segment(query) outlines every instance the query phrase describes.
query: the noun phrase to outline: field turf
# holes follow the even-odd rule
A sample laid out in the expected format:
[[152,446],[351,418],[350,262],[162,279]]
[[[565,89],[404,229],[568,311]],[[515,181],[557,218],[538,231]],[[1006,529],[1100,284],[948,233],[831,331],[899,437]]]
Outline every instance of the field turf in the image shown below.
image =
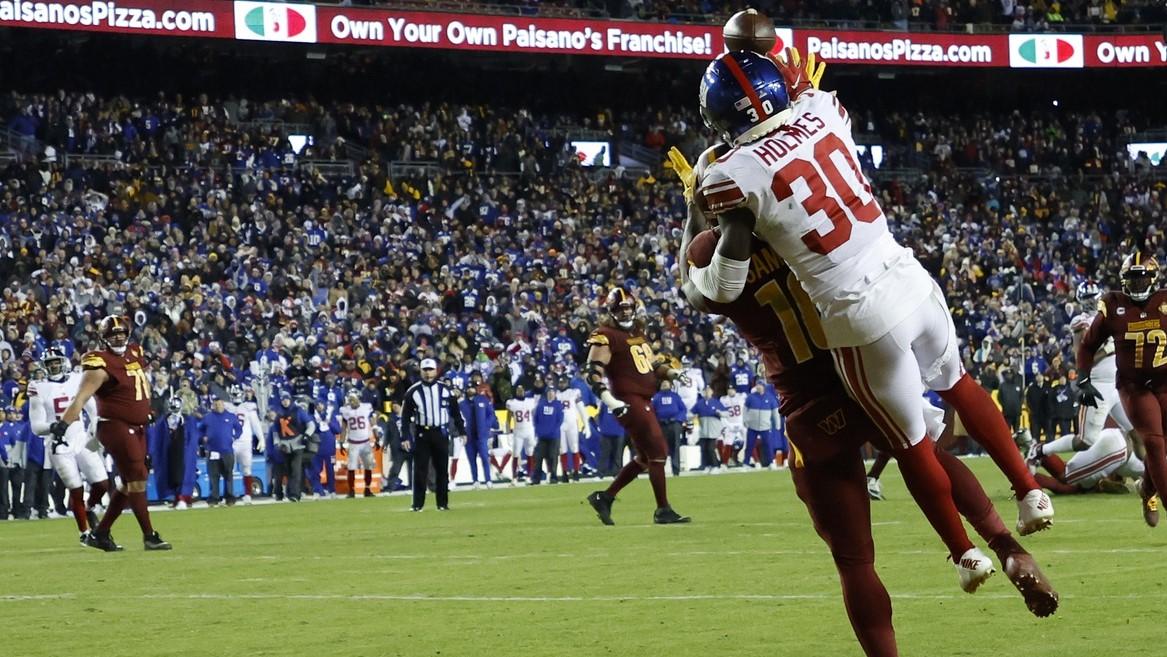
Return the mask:
[[[675,508],[694,517],[691,526],[652,526],[648,481],[634,482],[615,506],[616,527],[602,527],[582,500],[595,483],[457,492],[451,496],[452,512],[410,512],[406,496],[155,513],[155,526],[176,547],[172,553],[143,553],[134,517],[124,514],[113,534],[128,550],[111,555],[78,546],[71,520],[0,523],[0,654],[7,657],[80,655],[104,657],[306,655],[478,656],[484,655],[712,657],[716,655],[813,657],[862,655],[845,618],[832,561],[814,532],[785,471],[671,478],[670,491]],[[1054,529],[1023,540],[1061,590],[1063,607],[1053,619],[1035,620],[999,572],[975,596],[960,592],[952,565],[907,494],[893,464],[883,478],[888,501],[873,504],[879,571],[892,595],[902,656],[1130,657],[1167,655],[1160,611],[1167,599],[1161,556],[1167,552],[1167,526],[1154,532],[1143,525],[1135,495],[1059,497]],[[1010,526],[1016,517],[1003,479],[985,458],[970,461]]]

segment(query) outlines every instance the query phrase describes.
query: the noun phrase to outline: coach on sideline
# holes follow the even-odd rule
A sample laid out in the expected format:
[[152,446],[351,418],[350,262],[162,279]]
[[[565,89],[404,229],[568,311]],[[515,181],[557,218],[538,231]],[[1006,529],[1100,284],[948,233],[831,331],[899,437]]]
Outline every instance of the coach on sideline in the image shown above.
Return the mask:
[[[438,510],[448,510],[448,502],[450,437],[465,436],[464,422],[453,391],[448,385],[437,380],[436,361],[427,357],[421,363],[421,380],[408,388],[404,396],[404,407],[402,415],[402,447],[413,452],[412,472],[413,496],[411,511],[420,512],[424,506],[429,466],[432,460],[435,476],[435,492]],[[456,429],[451,433],[447,433],[451,421]]]

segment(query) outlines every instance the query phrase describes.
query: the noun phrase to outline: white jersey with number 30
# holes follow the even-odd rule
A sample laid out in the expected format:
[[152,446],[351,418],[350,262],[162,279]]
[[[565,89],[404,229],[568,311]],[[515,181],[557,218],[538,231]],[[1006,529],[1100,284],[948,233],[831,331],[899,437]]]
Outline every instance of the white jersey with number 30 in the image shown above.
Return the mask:
[[734,149],[708,168],[700,183],[701,204],[713,215],[744,206],[756,217],[755,231],[789,264],[822,316],[823,326],[830,348],[857,346],[873,342],[910,315],[931,294],[933,281],[908,249],[898,244],[890,233],[886,219],[861,171],[848,113],[832,93],[808,89],[793,103],[791,119],[772,134]]

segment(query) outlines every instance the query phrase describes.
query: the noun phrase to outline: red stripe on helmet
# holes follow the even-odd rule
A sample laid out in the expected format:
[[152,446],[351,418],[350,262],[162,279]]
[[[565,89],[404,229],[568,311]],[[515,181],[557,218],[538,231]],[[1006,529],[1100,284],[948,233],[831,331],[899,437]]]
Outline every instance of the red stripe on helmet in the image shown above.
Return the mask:
[[726,66],[750,101],[759,116],[759,120],[769,116],[764,110],[760,98],[750,83],[743,70],[737,62],[732,56],[723,56],[722,61]]

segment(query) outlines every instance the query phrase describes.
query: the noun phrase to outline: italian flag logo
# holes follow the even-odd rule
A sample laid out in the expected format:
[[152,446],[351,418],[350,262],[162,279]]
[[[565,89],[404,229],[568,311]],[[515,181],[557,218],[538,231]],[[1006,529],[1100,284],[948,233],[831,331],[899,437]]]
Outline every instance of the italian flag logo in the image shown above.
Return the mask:
[[315,5],[295,5],[260,2],[250,2],[236,1],[234,5],[235,25],[235,35],[237,39],[252,40],[314,43],[316,39],[316,26]]
[[1084,66],[1082,35],[1010,35],[1010,66],[1014,68],[1080,68]]

